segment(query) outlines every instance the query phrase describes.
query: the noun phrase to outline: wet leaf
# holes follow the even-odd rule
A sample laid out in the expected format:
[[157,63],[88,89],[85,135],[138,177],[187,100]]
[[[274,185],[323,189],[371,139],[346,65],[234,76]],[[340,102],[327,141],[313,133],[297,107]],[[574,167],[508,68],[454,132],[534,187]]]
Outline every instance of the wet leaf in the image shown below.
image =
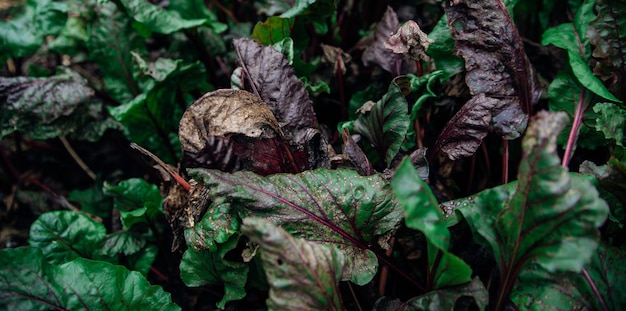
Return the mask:
[[[189,174],[204,187],[204,199],[191,204],[194,210],[208,210],[202,219],[209,222],[214,219],[234,220],[218,222],[219,227],[213,225],[210,229],[216,231],[224,231],[232,235],[237,232],[223,227],[246,217],[265,217],[286,230],[295,237],[322,241],[326,244],[334,245],[344,252],[346,263],[342,280],[350,280],[358,284],[364,284],[370,281],[376,272],[377,262],[376,257],[370,248],[377,244],[386,249],[388,234],[396,227],[401,217],[400,206],[392,199],[390,185],[378,175],[360,176],[354,170],[329,170],[321,169],[295,174],[280,174],[262,177],[247,171],[242,171],[231,174],[213,170],[201,169],[190,169]],[[193,247],[205,247],[216,242],[198,240],[187,241]],[[212,205],[210,200],[216,200],[220,204]],[[198,236],[204,235],[199,231]]]
[[490,108],[491,118],[490,129],[507,139],[514,139],[520,136],[526,127],[527,117],[532,111],[539,98],[541,92],[538,88],[534,71],[523,50],[523,44],[515,26],[501,2],[472,0],[446,2],[445,11],[448,17],[448,24],[455,42],[457,54],[465,59],[466,81],[472,95],[476,97],[483,93],[485,98],[496,103]]
[[69,310],[86,309],[96,309],[119,310],[123,309],[180,310],[171,300],[170,294],[165,292],[161,287],[152,285],[138,272],[133,272],[121,266],[99,261],[94,261],[81,258],[59,265],[48,263],[39,249],[32,247],[23,247],[15,249],[6,249],[0,250],[0,264],[3,268],[0,272],[0,308],[5,308],[13,310],[48,310],[52,308]]
[[94,140],[99,139],[107,128],[120,128],[120,126],[111,120],[106,118],[101,110],[92,111],[93,108],[97,108],[101,106],[90,104],[95,91],[84,84],[86,83],[70,75],[62,75],[49,78],[38,78],[18,77],[12,78],[0,77],[0,138],[15,131],[20,131],[35,139],[46,139],[69,135],[80,129],[85,132],[78,133],[79,138]]
[[217,304],[217,308],[224,308],[227,302],[238,300],[242,298],[246,295],[245,286],[249,267],[242,263],[235,263],[231,262],[227,264],[217,255],[207,250],[195,250],[191,248],[186,250],[181,261],[180,267],[180,271],[181,278],[186,286],[195,287],[211,284],[224,284],[224,296]]
[[624,135],[626,119],[626,111],[615,104],[609,103],[598,103],[594,105],[593,111],[600,115],[596,121],[596,130],[602,132],[605,138],[612,140],[619,146],[624,146]]
[[414,73],[416,70],[415,62],[412,60],[407,60],[400,56],[395,54],[389,49],[385,47],[385,43],[391,35],[397,31],[400,26],[397,15],[393,9],[388,6],[386,11],[381,20],[377,23],[374,42],[364,50],[362,57],[363,63],[367,66],[373,63],[380,66],[385,70],[395,75],[399,75],[409,73]]
[[82,214],[70,211],[54,211],[43,214],[31,225],[29,239],[29,245],[41,249],[44,256],[47,261],[53,264],[61,264],[80,257],[92,259],[104,259],[97,256],[101,243],[104,241],[106,234],[106,229],[103,224],[97,222]]
[[371,109],[367,114],[359,116],[354,122],[353,131],[356,134],[360,134],[375,151],[380,158],[384,160],[388,167],[397,154],[408,130],[409,124],[408,105],[402,91],[396,82],[397,79],[390,84],[387,92]]
[[483,139],[488,133],[492,119],[491,111],[498,103],[497,99],[490,98],[481,93],[480,95],[474,97],[461,108],[446,125],[438,137],[433,150],[441,150],[445,152],[452,161],[464,157],[472,156],[481,144]]
[[478,241],[491,248],[495,256],[502,282],[501,287],[503,291],[498,299],[500,305],[507,295],[506,286],[511,286],[519,273],[532,261],[550,272],[567,271],[580,271],[588,261],[597,246],[599,233],[597,228],[604,222],[608,214],[608,206],[599,196],[593,185],[584,177],[569,174],[566,168],[562,167],[556,149],[556,136],[568,120],[563,113],[539,112],[529,127],[522,143],[523,155],[518,175],[517,187],[513,187],[505,185],[481,192],[475,199],[472,205],[458,209],[464,216]]
[[241,228],[242,232],[249,237],[251,241],[260,246],[260,255],[270,288],[269,297],[266,304],[270,310],[294,310],[298,309],[321,310],[344,310],[338,285],[342,275],[342,270],[346,260],[343,253],[334,246],[293,237],[287,232],[266,219],[258,218],[245,218]]

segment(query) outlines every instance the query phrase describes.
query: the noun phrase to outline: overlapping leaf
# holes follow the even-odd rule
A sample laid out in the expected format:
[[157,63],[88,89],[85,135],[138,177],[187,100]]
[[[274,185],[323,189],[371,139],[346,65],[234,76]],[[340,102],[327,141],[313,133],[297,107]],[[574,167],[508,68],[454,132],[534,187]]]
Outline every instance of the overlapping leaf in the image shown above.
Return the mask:
[[550,272],[563,271],[579,271],[589,259],[597,246],[598,228],[607,218],[608,208],[595,189],[585,178],[569,174],[566,168],[560,166],[560,160],[556,152],[556,136],[566,122],[566,117],[563,113],[553,114],[540,111],[531,124],[523,141],[523,156],[518,176],[517,188],[502,186],[481,192],[470,207],[464,207],[459,209],[468,222],[478,240],[491,248],[495,256],[502,279],[501,291],[497,307],[502,306],[503,298],[507,296],[519,272],[531,261]]
[[121,215],[121,221],[125,228],[129,228],[138,223],[152,223],[158,214],[162,213],[162,198],[160,192],[156,186],[149,183],[142,179],[135,178],[122,181],[116,185],[105,184],[104,193],[114,198],[114,207],[119,210]]
[[[402,214],[399,206],[390,195],[390,185],[378,175],[360,176],[353,170],[328,170],[322,169],[304,172],[296,175],[280,174],[264,177],[245,171],[230,174],[213,170],[193,169],[188,171],[200,184],[204,185],[205,199],[192,204],[193,209],[207,210],[202,222],[207,219],[206,226],[193,229],[200,238],[206,234],[201,231],[224,231],[230,236],[237,232],[228,229],[232,222],[249,216],[265,217],[297,237],[334,245],[343,251],[347,259],[342,279],[361,284],[369,282],[376,272],[377,262],[375,254],[369,249],[377,245],[385,246],[390,232],[397,226]],[[194,247],[207,248],[215,241],[197,240],[193,239],[187,243]],[[213,224],[211,219],[234,220]],[[209,199],[218,201],[219,205],[212,205]]]
[[[491,113],[490,129],[507,139],[514,139],[520,136],[526,127],[527,117],[539,99],[540,91],[537,87],[533,69],[524,52],[523,45],[516,28],[502,3],[498,1],[483,1],[469,0],[446,2],[445,9],[453,39],[454,37],[457,54],[465,60],[466,82],[473,97],[472,101],[476,101]],[[445,136],[438,138],[463,144],[465,137],[461,132],[444,131]],[[467,136],[470,143],[467,149],[473,153],[477,146],[475,142],[480,135]],[[462,127],[463,117],[455,117],[446,127]],[[458,136],[449,137],[450,133]]]
[[333,245],[324,244],[304,239],[295,238],[284,230],[267,220],[259,218],[245,218],[241,230],[253,242],[260,246],[260,255],[270,288],[269,297],[266,304],[270,310],[343,310],[339,284],[345,262],[344,254]]
[[0,272],[0,308],[5,308],[13,310],[48,310],[52,308],[70,310],[84,309],[113,310],[131,309],[168,310],[181,310],[171,300],[170,294],[165,292],[161,287],[152,285],[138,272],[132,272],[121,266],[99,261],[94,261],[81,258],[59,265],[48,263],[39,249],[32,247],[0,250],[0,264],[3,268]]

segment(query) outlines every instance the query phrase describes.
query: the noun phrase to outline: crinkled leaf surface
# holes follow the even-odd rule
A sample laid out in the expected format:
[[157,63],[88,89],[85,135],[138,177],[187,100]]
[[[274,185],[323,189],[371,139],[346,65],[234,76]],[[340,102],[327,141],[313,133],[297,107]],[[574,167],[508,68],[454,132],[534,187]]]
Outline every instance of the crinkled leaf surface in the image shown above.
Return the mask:
[[457,53],[465,60],[466,76],[466,82],[472,95],[477,96],[484,93],[486,99],[494,99],[498,103],[490,109],[492,117],[491,122],[491,129],[507,139],[514,139],[520,136],[526,126],[527,116],[532,110],[539,98],[540,92],[537,87],[536,78],[532,67],[523,50],[523,44],[515,26],[501,1],[485,1],[469,0],[446,2],[445,9],[448,19],[448,24],[455,42]]
[[398,85],[396,80],[389,85],[387,93],[365,114],[360,116],[354,121],[353,128],[354,133],[359,134],[364,137],[367,141],[375,150],[378,156],[384,160],[388,167],[399,151],[409,127],[408,105],[402,91]]
[[451,311],[468,310],[475,310],[475,308],[482,311],[486,310],[489,300],[489,295],[487,290],[478,277],[475,277],[471,282],[465,285],[432,291],[420,296],[412,298],[403,303],[398,300],[390,300],[386,298],[379,299],[376,304],[374,310],[398,311],[405,310],[447,310]]
[[103,259],[98,257],[97,254],[106,235],[106,229],[104,225],[93,220],[83,214],[71,211],[52,211],[41,215],[31,226],[30,230],[29,241],[30,245],[41,249],[46,260],[53,264],[61,264],[72,260],[81,257],[93,259]]
[[579,170],[581,174],[594,175],[599,184],[602,197],[608,202],[611,210],[609,219],[621,226],[626,222],[626,212],[624,209],[626,202],[626,163],[613,157],[604,165],[599,166],[589,160],[582,163]]
[[212,21],[208,19],[187,19],[183,18],[176,12],[165,9],[146,0],[131,0],[119,1],[113,1],[124,7],[129,15],[135,20],[141,23],[154,32],[165,34],[170,34],[180,30],[194,28],[203,25],[210,25],[215,22],[218,29],[225,29],[225,25],[221,24],[216,21]]
[[325,244],[294,237],[281,228],[262,218],[244,218],[241,230],[253,242],[260,246],[260,255],[270,288],[269,297],[266,304],[270,310],[344,310],[339,289],[339,283],[345,263],[344,253],[333,245]]
[[433,149],[445,152],[451,160],[455,160],[464,157],[473,155],[481,144],[483,139],[488,133],[492,119],[491,111],[498,103],[497,99],[490,98],[481,93],[468,101],[461,108],[446,125],[438,137]]
[[529,127],[522,143],[523,155],[518,175],[518,182],[515,188],[505,185],[481,192],[469,206],[457,209],[463,214],[475,235],[480,235],[484,240],[476,239],[486,244],[493,250],[502,278],[512,282],[518,272],[531,261],[551,272],[562,271],[579,271],[588,260],[597,246],[598,232],[597,228],[606,220],[608,208],[605,202],[599,198],[594,186],[585,178],[575,175],[570,175],[560,164],[560,160],[556,152],[556,135],[563,127],[567,119],[563,113],[539,112]]
[[180,265],[181,277],[185,285],[193,287],[202,286],[208,284],[213,284],[224,283],[224,297],[216,304],[220,308],[224,308],[225,304],[231,301],[239,300],[245,296],[246,292],[244,287],[246,283],[249,268],[246,264],[232,262],[225,264],[224,260],[215,253],[205,250],[197,250],[190,248],[185,251]]
[[0,77],[0,138],[15,131],[19,131],[27,134],[34,139],[48,139],[72,134],[79,131],[75,136],[91,140],[98,140],[107,128],[117,128],[121,127],[112,120],[105,117],[103,111],[96,109],[101,106],[90,103],[94,93],[93,89],[86,86],[84,81],[78,80],[68,75],[46,78],[38,78],[18,77],[12,78]]
[[373,43],[364,50],[362,58],[363,63],[367,66],[372,63],[380,66],[388,72],[398,75],[415,72],[416,68],[415,61],[413,60],[405,59],[401,56],[396,54],[386,47],[385,48],[385,43],[391,35],[397,31],[400,26],[397,14],[395,12],[389,5],[381,20],[377,23],[375,35]]
[[[521,274],[517,282],[511,295],[511,300],[519,310],[536,310],[539,308],[543,310],[596,310],[591,308],[587,300],[581,294],[579,289],[588,286],[582,279],[578,286],[574,281],[576,278],[574,273],[566,273],[550,274],[535,265],[529,265]],[[591,297],[588,298],[596,299]]]
[[152,286],[140,272],[132,272],[122,266],[79,258],[64,264],[56,265],[47,262],[39,249],[32,247],[22,247],[15,249],[6,249],[0,250],[0,295],[0,308],[6,308],[12,310],[47,310],[51,308],[69,310],[87,309],[106,310],[181,310],[171,300],[170,294],[166,292],[159,286]]
[[429,187],[420,177],[409,158],[405,158],[397,168],[392,181],[393,191],[399,202],[403,205],[405,214],[405,222],[407,227],[421,231],[425,235],[428,245],[428,263],[430,267],[428,271],[433,274],[428,278],[433,280],[431,285],[435,288],[439,288],[466,283],[471,280],[472,269],[460,259],[447,251],[450,244],[450,233],[447,227],[447,221],[440,211],[437,201]]
[[610,139],[614,141],[617,146],[624,146],[624,135],[626,119],[626,110],[625,110],[614,104],[610,103],[596,103],[593,108],[594,112],[600,114],[596,120],[596,130],[602,132],[606,139]]
[[120,254],[129,255],[139,252],[146,244],[146,238],[137,230],[121,230],[107,235],[102,244],[101,252],[106,255],[112,257],[116,256]]
[[[321,169],[295,174],[279,174],[263,177],[246,171],[242,171],[231,174],[214,170],[200,169],[192,169],[188,171],[192,177],[205,187],[206,197],[214,199],[222,198],[228,205],[208,206],[208,210],[203,218],[240,219],[253,216],[264,217],[288,231],[293,236],[336,246],[344,252],[346,263],[342,280],[351,280],[358,284],[364,284],[370,281],[376,272],[377,262],[375,254],[370,250],[377,244],[386,247],[388,235],[397,225],[402,216],[401,208],[391,194],[391,186],[380,175],[362,176],[352,170],[331,170]],[[199,247],[211,242],[192,240],[190,244]],[[192,203],[192,209],[202,209],[203,207]],[[208,201],[200,201],[195,204],[208,204]],[[225,230],[214,226],[210,230]],[[230,227],[230,221],[223,224]],[[228,215],[220,217],[220,213]]]
[[[22,1],[18,4],[7,3],[9,7],[7,14],[10,18],[0,23],[0,57],[4,62],[4,57],[19,57],[26,56],[33,53],[45,43],[45,37],[49,35],[55,35],[59,33],[67,21],[66,4],[49,0],[43,1],[28,0],[30,1]],[[11,5],[17,6],[11,9]]]
[[111,2],[100,3],[94,7],[94,20],[89,24],[87,45],[89,58],[97,64],[101,72],[107,94],[120,103],[124,103],[136,96],[141,92],[137,83],[133,77],[133,64],[131,51],[142,54],[146,54],[143,39],[132,28],[130,19]]
[[249,75],[253,85],[248,82],[245,86],[248,91],[259,96],[268,105],[278,121],[283,125],[285,135],[292,135],[291,139],[297,143],[302,144],[304,131],[309,128],[317,128],[317,119],[310,99],[304,83],[295,76],[293,68],[289,64],[285,56],[270,46],[261,46],[256,41],[244,38],[233,41],[235,48],[240,56],[240,62]]

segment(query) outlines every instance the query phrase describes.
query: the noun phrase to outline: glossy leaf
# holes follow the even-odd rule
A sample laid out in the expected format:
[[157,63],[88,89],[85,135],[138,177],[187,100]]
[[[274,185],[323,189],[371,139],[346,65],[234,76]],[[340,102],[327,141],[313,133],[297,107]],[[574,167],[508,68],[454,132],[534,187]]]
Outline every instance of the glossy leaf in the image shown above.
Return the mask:
[[270,288],[269,297],[266,304],[270,310],[294,310],[298,309],[323,310],[344,310],[339,289],[339,282],[343,274],[342,270],[346,262],[343,252],[334,246],[298,238],[295,238],[283,229],[262,218],[244,218],[241,230],[253,242],[260,246],[260,255]]
[[539,99],[540,94],[532,66],[528,60],[523,50],[523,44],[515,26],[505,8],[500,1],[474,1],[447,2],[445,8],[448,19],[448,24],[455,42],[456,52],[465,60],[466,76],[466,82],[472,95],[476,97],[483,93],[486,99],[497,101],[490,110],[492,116],[490,126],[491,130],[508,139],[514,139],[520,136],[526,127],[527,117]]
[[502,186],[480,192],[471,206],[458,209],[467,220],[475,236],[482,236],[477,241],[482,242],[492,249],[501,275],[501,291],[496,308],[501,306],[519,272],[532,261],[550,272],[565,271],[580,271],[591,256],[597,246],[598,228],[605,220],[608,214],[608,208],[605,202],[600,199],[596,190],[585,178],[569,174],[566,168],[562,167],[556,151],[556,135],[563,127],[567,120],[563,113],[553,114],[546,112],[539,112],[532,122],[522,143],[523,155],[518,175],[517,188]]
[[181,310],[171,300],[170,294],[165,292],[161,287],[152,285],[138,272],[132,272],[121,266],[99,261],[94,261],[81,258],[59,265],[48,263],[39,249],[32,247],[0,250],[0,286],[0,307],[15,310],[47,310],[51,308],[70,310],[84,309],[113,310],[131,309],[168,310]]
[[224,308],[227,302],[238,300],[242,298],[246,295],[245,286],[249,267],[242,263],[235,263],[231,262],[227,264],[218,255],[207,250],[197,250],[190,248],[184,252],[180,267],[180,274],[183,281],[187,286],[194,287],[210,284],[224,284],[224,297],[216,304],[220,308]]
[[408,130],[409,126],[408,105],[402,91],[396,82],[398,80],[394,80],[389,86],[387,93],[365,114],[360,116],[354,121],[353,128],[353,132],[364,137],[369,145],[374,149],[379,157],[384,160],[388,167],[397,154]]
[[[326,244],[334,245],[343,251],[346,257],[346,263],[342,280],[350,280],[358,284],[364,284],[370,281],[376,272],[377,260],[369,245],[378,244],[385,249],[388,237],[400,220],[401,214],[400,206],[392,199],[390,185],[378,175],[360,176],[354,170],[329,170],[321,169],[295,174],[280,174],[262,177],[247,171],[242,171],[231,174],[205,169],[193,169],[188,171],[192,177],[204,186],[204,200],[200,199],[192,203],[192,210],[207,210],[202,222],[212,223],[211,219],[220,219],[219,227],[214,225],[203,230],[222,231],[232,236],[236,231],[229,229],[233,222],[237,222],[246,217],[265,217],[286,230],[295,237],[318,240]],[[203,240],[192,240],[187,243],[194,247],[206,247],[216,242]],[[211,205],[211,200],[218,200],[216,205]],[[202,236],[206,233],[200,232],[196,236]]]
[[447,15],[443,15],[432,30],[428,35],[428,38],[434,41],[428,48],[427,53],[432,58],[437,70],[441,70],[443,74],[441,78],[444,81],[461,72],[464,70],[464,61],[458,56],[454,54],[454,41],[448,27]]
[[103,259],[98,256],[99,249],[106,236],[106,229],[103,224],[93,220],[83,214],[71,211],[55,211],[42,214],[31,226],[29,238],[29,245],[41,249],[44,256],[47,261],[53,264],[61,264],[80,257],[94,259]]
[[108,128],[121,128],[112,119],[108,118],[99,110],[100,105],[90,104],[95,91],[88,87],[85,82],[69,75],[62,75],[49,78],[38,78],[18,77],[12,78],[0,77],[0,138],[15,131],[20,131],[35,139],[46,139],[73,134],[77,137],[94,141],[99,139]]
[[600,115],[596,121],[596,130],[602,132],[606,138],[614,141],[617,146],[624,146],[624,135],[626,119],[626,110],[625,110],[614,104],[610,103],[597,103],[592,110]]
[[458,257],[448,252],[450,241],[450,233],[447,227],[447,222],[439,209],[439,205],[430,188],[420,176],[409,159],[405,158],[397,168],[392,181],[393,191],[399,202],[403,205],[405,214],[405,222],[407,227],[421,231],[426,237],[428,245],[427,250],[430,277],[434,289],[466,283],[471,280],[472,269]]

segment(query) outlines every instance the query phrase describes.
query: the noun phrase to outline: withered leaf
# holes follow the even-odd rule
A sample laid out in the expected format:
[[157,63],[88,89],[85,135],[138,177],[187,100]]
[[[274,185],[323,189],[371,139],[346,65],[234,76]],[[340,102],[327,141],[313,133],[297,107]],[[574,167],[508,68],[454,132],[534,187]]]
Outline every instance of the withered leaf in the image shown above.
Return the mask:
[[348,158],[352,163],[361,176],[368,176],[373,174],[376,172],[369,161],[367,157],[363,151],[351,136],[347,128],[344,128],[342,132],[342,137],[344,144],[342,152],[344,156]]
[[241,38],[233,41],[236,50],[240,57],[240,61],[244,72],[244,76],[252,80],[252,84],[246,83],[245,87],[249,91],[256,94],[265,101],[276,118],[281,123],[284,133],[288,139],[298,144],[303,144],[304,134],[307,128],[316,128],[318,123],[313,107],[305,86],[295,75],[293,70],[285,56],[270,46],[262,46],[255,41],[245,38]]
[[435,41],[428,38],[427,34],[423,32],[415,21],[409,20],[398,29],[397,32],[392,35],[384,42],[384,46],[397,54],[408,56],[411,59],[418,61],[423,60],[427,61],[429,58],[425,51],[428,50],[429,45]]
[[[278,123],[267,104],[257,97],[244,90],[218,90],[206,94],[191,105],[184,114],[180,122],[179,133],[185,164],[190,167],[216,168],[225,171],[234,171],[240,169],[251,170],[262,175],[266,175],[274,173],[299,171],[302,166],[306,167],[306,159],[300,160],[298,165],[293,162],[282,142],[282,132]],[[293,168],[295,164],[299,168]]]
[[389,49],[385,47],[385,42],[393,33],[397,31],[400,26],[397,14],[396,14],[392,8],[388,6],[386,11],[381,20],[376,26],[375,39],[371,46],[367,47],[363,53],[362,58],[363,63],[367,66],[371,63],[377,64],[387,71],[397,75],[416,72],[416,66],[414,61],[409,61],[400,56],[395,54]]
[[333,64],[332,65],[333,74],[337,74],[337,70],[340,70],[342,74],[345,74],[347,69],[346,64],[351,61],[351,56],[347,53],[343,52],[341,48],[328,45],[322,43],[321,46],[323,51],[323,55],[322,62]]
[[[540,94],[533,69],[523,49],[523,44],[515,27],[502,2],[498,1],[489,1],[467,0],[446,2],[445,11],[448,17],[448,24],[455,42],[456,52],[465,60],[466,76],[466,82],[472,95],[477,96],[482,93],[485,99],[492,99],[496,101],[482,106],[489,106],[492,118],[490,129],[508,139],[514,139],[520,136],[526,126],[528,115],[539,98]],[[451,140],[461,141],[462,137],[457,137]]]

